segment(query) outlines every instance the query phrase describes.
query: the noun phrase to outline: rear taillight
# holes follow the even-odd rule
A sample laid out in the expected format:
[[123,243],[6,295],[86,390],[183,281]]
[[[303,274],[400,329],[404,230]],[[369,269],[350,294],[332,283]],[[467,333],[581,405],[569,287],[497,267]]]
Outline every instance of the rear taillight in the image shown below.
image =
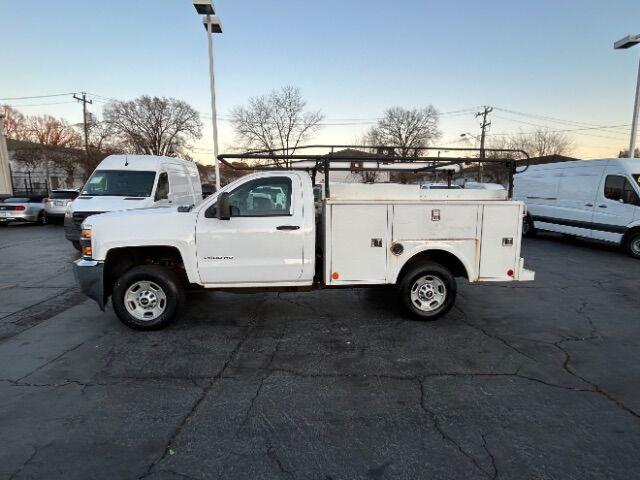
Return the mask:
[[26,210],[26,207],[21,205],[17,205],[19,206],[14,207],[14,210],[18,211],[22,211]]

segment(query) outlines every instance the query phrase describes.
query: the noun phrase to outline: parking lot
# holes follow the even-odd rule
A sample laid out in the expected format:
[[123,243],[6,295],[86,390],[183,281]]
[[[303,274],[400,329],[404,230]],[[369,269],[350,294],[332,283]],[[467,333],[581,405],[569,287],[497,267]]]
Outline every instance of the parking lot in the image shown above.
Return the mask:
[[298,478],[303,479],[410,478],[635,479],[640,468],[640,298],[640,265],[615,248],[548,235],[525,241],[526,266],[537,271],[536,282],[513,285],[461,285],[456,309],[435,324],[407,320],[390,290],[371,289],[241,295],[204,292],[193,293],[179,322],[160,332],[135,332],[121,325],[110,308],[105,315],[75,289],[71,267],[76,254],[59,227],[23,225],[0,229],[0,429],[4,441],[0,456],[0,478],[24,478]]

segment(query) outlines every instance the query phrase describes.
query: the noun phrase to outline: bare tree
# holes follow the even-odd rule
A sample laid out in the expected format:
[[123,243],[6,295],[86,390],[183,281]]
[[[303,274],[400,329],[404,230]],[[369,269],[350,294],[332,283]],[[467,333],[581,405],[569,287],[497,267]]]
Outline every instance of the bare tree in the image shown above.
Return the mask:
[[397,151],[387,152],[401,156],[417,155],[415,149],[428,146],[442,135],[439,129],[439,113],[432,105],[423,108],[405,109],[400,107],[396,107],[386,110],[382,118],[366,134],[365,139],[366,145],[384,146],[388,145],[398,147]]
[[77,147],[81,145],[81,138],[78,132],[64,119],[57,119],[51,116],[46,115],[42,116],[31,116],[27,117],[27,129],[28,133],[27,140],[43,145],[67,148]]
[[[251,98],[247,106],[239,106],[234,108],[231,113],[233,127],[238,140],[247,149],[281,149],[284,155],[292,155],[301,144],[309,139],[319,131],[323,115],[320,111],[307,111],[307,104],[298,88],[287,86],[267,95]],[[284,164],[282,160],[273,160],[279,164]]]
[[[386,110],[382,118],[365,134],[363,143],[372,147],[379,147],[372,149],[377,153],[388,155],[404,157],[413,156],[421,156],[420,148],[427,147],[442,135],[439,129],[439,113],[432,105],[422,108],[407,109],[400,107],[394,107]],[[405,184],[419,182],[423,176],[410,172],[391,172],[392,181]]]
[[574,147],[573,142],[565,133],[552,131],[552,130],[541,128],[531,132],[515,134],[502,139],[490,142],[493,148],[506,148],[522,150],[526,152],[532,157],[536,157],[552,155],[570,155]]
[[186,102],[172,98],[143,96],[131,101],[113,101],[106,105],[103,112],[105,121],[128,147],[132,153],[173,156],[182,154],[187,147],[189,141],[201,138],[202,123],[198,112],[190,106]]
[[6,137],[16,140],[27,140],[28,135],[26,118],[22,113],[8,105],[0,105],[0,113],[3,117],[4,130]]

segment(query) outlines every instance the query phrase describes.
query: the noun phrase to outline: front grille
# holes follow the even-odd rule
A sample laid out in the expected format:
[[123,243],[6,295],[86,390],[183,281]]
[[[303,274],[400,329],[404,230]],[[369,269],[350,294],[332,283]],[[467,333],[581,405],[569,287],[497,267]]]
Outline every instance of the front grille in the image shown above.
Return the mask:
[[74,224],[78,227],[80,227],[83,221],[89,216],[103,213],[105,212],[74,212],[73,214],[73,218]]

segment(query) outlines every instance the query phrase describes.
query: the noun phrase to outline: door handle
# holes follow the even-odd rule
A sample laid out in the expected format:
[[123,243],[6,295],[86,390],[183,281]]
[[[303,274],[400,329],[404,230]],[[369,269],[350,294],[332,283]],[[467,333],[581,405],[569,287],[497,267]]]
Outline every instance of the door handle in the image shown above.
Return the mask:
[[282,225],[277,227],[277,230],[299,230],[300,228],[299,226],[291,225]]
[[591,203],[587,203],[587,204],[584,205],[588,207],[592,207],[595,205]]
[[607,205],[600,205],[597,207],[602,208],[606,208],[604,209],[608,208]]

